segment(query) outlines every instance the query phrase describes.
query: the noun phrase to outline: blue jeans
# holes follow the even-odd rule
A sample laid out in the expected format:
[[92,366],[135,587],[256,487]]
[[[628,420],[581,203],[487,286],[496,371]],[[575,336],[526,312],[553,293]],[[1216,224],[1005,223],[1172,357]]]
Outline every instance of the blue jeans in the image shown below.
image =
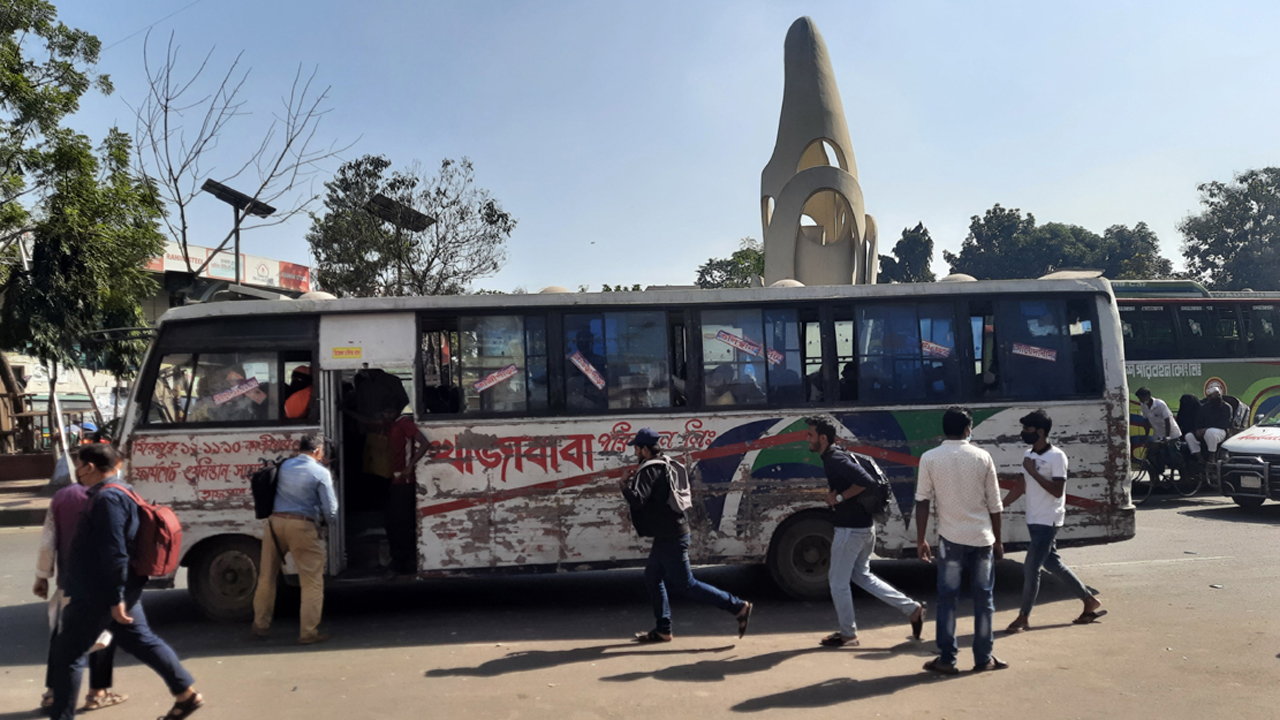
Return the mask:
[[691,537],[687,533],[677,538],[654,538],[644,574],[646,585],[653,607],[657,631],[663,634],[671,634],[671,618],[667,589],[672,590],[692,600],[736,614],[742,610],[745,602],[731,594],[695,579],[692,573],[688,553]]
[[113,643],[161,675],[172,695],[180,694],[194,684],[192,677],[181,665],[175,652],[150,629],[141,601],[143,581],[131,582],[126,590],[124,602],[133,621],[130,625],[122,625],[111,620],[111,605],[98,602],[72,600],[64,612],[62,627],[54,641],[49,664],[49,672],[54,699],[49,715],[56,720],[65,720],[73,717],[83,668],[86,663],[87,653],[103,630],[110,629],[113,634]]
[[829,586],[837,614],[839,632],[846,638],[857,636],[851,581],[870,594],[909,617],[921,606],[871,572],[869,564],[876,537],[874,527],[864,528],[850,528],[836,527],[833,536],[829,574]]
[[936,635],[942,663],[952,665],[956,663],[958,650],[955,634],[958,596],[963,572],[967,570],[971,576],[971,592],[974,603],[974,631],[973,650],[976,666],[983,666],[990,660],[993,648],[994,580],[994,562],[992,546],[980,547],[957,544],[940,537],[938,552],[938,604],[936,616]]
[[1024,616],[1029,616],[1036,601],[1040,586],[1040,572],[1042,568],[1057,577],[1082,600],[1088,600],[1093,596],[1088,589],[1061,559],[1057,552],[1055,539],[1058,528],[1052,526],[1029,524],[1030,543],[1024,563],[1024,583],[1020,613]]

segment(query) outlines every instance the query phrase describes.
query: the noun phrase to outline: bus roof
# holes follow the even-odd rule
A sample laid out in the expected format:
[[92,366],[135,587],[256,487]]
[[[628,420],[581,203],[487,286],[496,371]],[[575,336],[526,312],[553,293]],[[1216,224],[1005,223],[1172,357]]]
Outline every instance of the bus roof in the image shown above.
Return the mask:
[[197,319],[257,315],[325,314],[411,312],[427,310],[494,310],[506,308],[580,308],[633,305],[642,306],[665,305],[757,303],[763,301],[810,301],[819,300],[907,298],[1001,294],[1031,294],[1057,292],[1111,293],[1109,280],[1097,279],[1043,280],[1038,279],[832,286],[728,289],[667,289],[636,292],[519,294],[509,295],[461,295],[363,298],[227,301],[191,305],[169,309],[156,324]]

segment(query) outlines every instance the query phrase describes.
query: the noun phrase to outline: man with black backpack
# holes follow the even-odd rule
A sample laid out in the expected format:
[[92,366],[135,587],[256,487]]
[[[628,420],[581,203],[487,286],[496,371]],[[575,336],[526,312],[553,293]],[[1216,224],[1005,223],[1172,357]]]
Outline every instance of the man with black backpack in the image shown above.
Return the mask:
[[826,647],[858,646],[851,582],[907,616],[915,639],[920,638],[924,620],[925,607],[923,603],[912,600],[871,572],[869,564],[875,541],[875,515],[880,514],[889,501],[890,494],[887,481],[870,458],[863,459],[835,446],[837,434],[834,421],[826,417],[806,418],[809,449],[821,456],[829,489],[827,504],[833,509],[835,529],[832,544],[828,580],[838,619],[839,629],[819,642]]
[[684,514],[691,502],[687,472],[682,464],[664,455],[658,446],[660,436],[650,428],[641,428],[629,445],[636,447],[638,466],[629,470],[620,482],[620,488],[629,505],[633,524],[641,536],[654,538],[645,573],[646,585],[653,605],[656,627],[651,631],[636,633],[634,641],[642,643],[670,642],[673,638],[671,618],[667,592],[668,587],[694,601],[715,606],[736,616],[740,638],[746,633],[753,605],[719,589],[695,579],[692,573],[688,552],[690,541],[688,522]]

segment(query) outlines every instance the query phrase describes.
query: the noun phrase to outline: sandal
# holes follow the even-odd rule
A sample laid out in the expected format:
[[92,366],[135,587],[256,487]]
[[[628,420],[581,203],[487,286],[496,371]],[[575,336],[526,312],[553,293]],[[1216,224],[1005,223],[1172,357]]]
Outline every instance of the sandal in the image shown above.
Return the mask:
[[753,609],[753,604],[744,600],[744,607],[736,616],[738,627],[739,637],[740,639],[745,636]]
[[920,640],[925,619],[926,608],[926,604],[922,602],[919,605],[919,618],[910,622],[914,639]]
[[1088,611],[1084,612],[1077,618],[1073,620],[1073,624],[1082,625],[1095,623],[1094,622],[1098,619],[1108,614],[1108,610],[1102,609],[1095,611]]
[[975,666],[972,672],[982,672],[1005,669],[1009,668],[1009,664],[992,655],[986,664],[981,666]]
[[655,629],[647,632],[641,632],[635,633],[634,641],[641,644],[671,642],[674,636],[670,634],[663,634]]
[[944,675],[956,675],[960,672],[955,664],[943,664],[940,658],[936,658],[924,664],[923,669],[927,671],[938,673]]
[[859,646],[860,642],[857,637],[847,638],[837,631],[819,641],[820,645],[827,647]]
[[1029,624],[1026,620],[1021,621],[1015,620],[1006,628],[1004,632],[1009,635],[1021,633],[1031,629]]
[[91,694],[87,696],[83,711],[89,711],[108,707],[120,704],[128,700],[128,696],[108,690],[100,695]]
[[52,707],[54,701],[53,690],[47,690],[41,695],[40,708],[43,709],[47,709]]
[[184,701],[176,701],[173,706],[167,714],[158,718],[157,720],[182,720],[188,717],[197,710],[203,706],[203,698],[201,694],[197,693],[193,693],[191,697]]

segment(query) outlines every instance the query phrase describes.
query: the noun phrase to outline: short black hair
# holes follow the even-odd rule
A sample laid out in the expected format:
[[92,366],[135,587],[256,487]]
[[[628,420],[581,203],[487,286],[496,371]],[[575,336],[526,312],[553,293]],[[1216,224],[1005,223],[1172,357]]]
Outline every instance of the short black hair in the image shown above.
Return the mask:
[[323,447],[323,439],[319,436],[315,434],[306,434],[301,437],[299,441],[299,450],[304,453],[312,453],[319,448]]
[[1144,386],[1137,389],[1135,395],[1140,398],[1147,397],[1151,397],[1151,392],[1148,388]]
[[836,445],[837,433],[834,420],[830,416],[820,415],[805,418],[805,421],[808,426],[814,428],[818,435],[826,437],[831,445]]
[[98,443],[80,446],[76,454],[82,464],[92,465],[100,471],[104,472],[114,469],[120,462],[122,458],[121,454],[111,445]]
[[1045,431],[1046,437],[1052,429],[1053,422],[1051,418],[1044,409],[1038,409],[1020,418],[1020,421],[1022,425]]
[[944,414],[942,422],[944,434],[948,437],[958,437],[963,436],[965,430],[972,426],[972,414],[968,409],[957,406],[954,406],[947,409]]

